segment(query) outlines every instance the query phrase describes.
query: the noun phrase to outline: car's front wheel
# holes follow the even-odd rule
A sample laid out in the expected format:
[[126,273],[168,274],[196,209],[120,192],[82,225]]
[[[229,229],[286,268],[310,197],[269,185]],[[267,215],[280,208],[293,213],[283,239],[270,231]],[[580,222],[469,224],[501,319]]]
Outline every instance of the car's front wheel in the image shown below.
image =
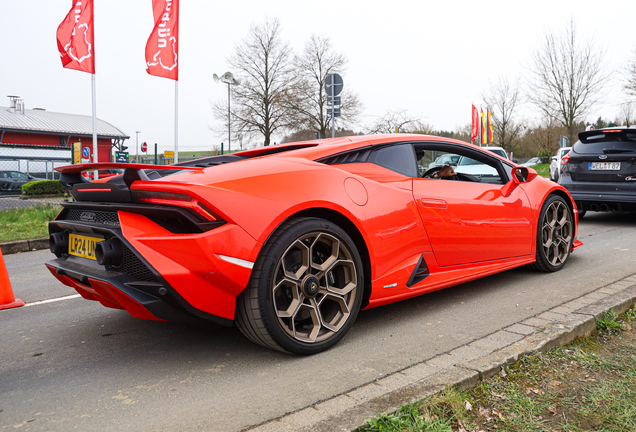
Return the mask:
[[570,254],[574,237],[574,225],[572,211],[563,198],[557,195],[549,195],[543,205],[540,213],[537,230],[536,262],[530,265],[536,270],[547,272],[552,272],[560,270],[565,264]]
[[360,309],[363,293],[363,278],[362,261],[354,243],[347,233],[334,223],[318,218],[295,218],[287,221],[278,228],[263,248],[254,266],[248,286],[237,300],[236,323],[241,332],[252,341],[277,350],[302,355],[308,355],[326,350],[342,339],[355,320]]

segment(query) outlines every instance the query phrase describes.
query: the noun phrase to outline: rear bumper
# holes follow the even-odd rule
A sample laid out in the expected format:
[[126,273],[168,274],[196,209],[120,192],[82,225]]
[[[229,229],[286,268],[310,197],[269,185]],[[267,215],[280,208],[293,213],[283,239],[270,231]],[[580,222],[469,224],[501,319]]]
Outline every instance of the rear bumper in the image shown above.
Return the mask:
[[579,192],[569,191],[575,201],[592,202],[613,202],[632,203],[636,203],[636,192],[631,194],[623,193],[617,193],[609,192],[601,193]]
[[589,205],[594,203],[597,204],[609,203],[618,204],[627,204],[626,208],[633,208],[636,203],[636,184],[626,183],[576,182],[572,181],[570,177],[565,176],[561,178],[560,184],[565,187],[576,202],[583,204],[583,208],[578,207],[583,210],[589,210]]
[[[200,322],[199,318],[173,305],[174,299],[170,299],[170,293],[175,291],[166,289],[165,283],[158,283],[138,281],[131,281],[129,277],[123,274],[113,274],[109,272],[100,272],[86,266],[61,259],[57,259],[44,263],[51,273],[63,284],[73,288],[85,299],[97,301],[106,307],[125,310],[133,317],[148,320],[177,322],[187,324],[195,324]],[[207,314],[205,320],[226,326],[232,326],[232,320]]]
[[120,211],[115,212],[107,218],[102,218],[95,204],[92,209],[98,215],[90,223],[62,215],[48,224],[50,234],[71,233],[108,239],[117,238],[122,242],[123,256],[119,265],[99,265],[97,261],[66,254],[63,248],[57,251],[59,257],[48,262],[47,266],[53,275],[63,283],[76,289],[84,298],[98,301],[105,306],[126,310],[133,316],[144,319],[188,322],[194,318],[224,325],[232,325],[235,310],[236,298],[246,286],[251,274],[251,265],[262,246],[236,225],[229,224],[201,233],[178,234],[169,231],[143,215]]

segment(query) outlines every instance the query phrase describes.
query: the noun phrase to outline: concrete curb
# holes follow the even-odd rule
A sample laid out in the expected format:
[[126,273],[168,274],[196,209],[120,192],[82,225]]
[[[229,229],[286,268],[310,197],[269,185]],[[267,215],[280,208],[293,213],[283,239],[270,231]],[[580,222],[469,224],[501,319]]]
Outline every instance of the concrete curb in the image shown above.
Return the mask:
[[636,274],[627,277],[537,315],[465,345],[331,398],[271,420],[245,429],[251,432],[278,432],[283,431],[312,432],[353,432],[363,425],[364,421],[380,414],[394,412],[406,403],[415,402],[451,386],[461,389],[473,388],[483,381],[499,373],[504,366],[515,363],[520,356],[534,352],[544,352],[556,346],[565,345],[580,337],[588,336],[595,331],[597,318],[606,310],[612,309],[618,314],[623,313],[636,303]]
[[3,255],[13,254],[17,253],[38,250],[49,249],[48,238],[40,238],[38,239],[24,240],[12,242],[4,243],[0,243],[0,249]]

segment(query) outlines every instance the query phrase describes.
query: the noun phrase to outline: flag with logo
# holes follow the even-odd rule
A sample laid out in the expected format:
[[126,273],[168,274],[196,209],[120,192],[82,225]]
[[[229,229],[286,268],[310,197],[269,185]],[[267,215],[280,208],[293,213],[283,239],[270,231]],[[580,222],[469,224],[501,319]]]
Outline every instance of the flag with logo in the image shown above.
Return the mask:
[[488,141],[489,145],[494,143],[493,134],[492,113],[489,110],[487,111],[488,115],[487,121],[488,125]]
[[93,0],[73,0],[71,9],[59,26],[56,33],[58,49],[64,67],[86,72],[93,74],[95,73],[93,10]]
[[151,75],[168,78],[178,81],[178,55],[179,23],[178,0],[152,0],[154,23],[154,27],[147,42],[145,52],[147,72]]
[[487,144],[487,138],[486,121],[486,117],[483,111],[483,109],[481,109],[481,144]]
[[478,112],[475,106],[473,104],[472,106],[472,122],[471,139],[471,143],[475,143],[479,133],[479,117]]

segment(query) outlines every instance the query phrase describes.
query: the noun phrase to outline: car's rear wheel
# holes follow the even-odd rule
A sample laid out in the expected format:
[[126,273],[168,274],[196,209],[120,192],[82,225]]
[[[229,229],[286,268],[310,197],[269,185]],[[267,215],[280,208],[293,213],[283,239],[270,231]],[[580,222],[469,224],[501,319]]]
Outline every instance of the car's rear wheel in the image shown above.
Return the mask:
[[565,264],[571,252],[574,233],[574,227],[572,211],[563,198],[557,195],[550,195],[543,204],[540,214],[537,231],[536,262],[530,265],[536,270],[547,272],[552,272],[560,270]]
[[277,350],[302,355],[314,354],[328,349],[342,339],[355,320],[360,308],[363,292],[363,275],[361,258],[353,241],[339,226],[326,220],[317,218],[295,218],[287,221],[278,228],[263,248],[254,266],[248,286],[237,300],[236,323],[241,332],[252,341]]

